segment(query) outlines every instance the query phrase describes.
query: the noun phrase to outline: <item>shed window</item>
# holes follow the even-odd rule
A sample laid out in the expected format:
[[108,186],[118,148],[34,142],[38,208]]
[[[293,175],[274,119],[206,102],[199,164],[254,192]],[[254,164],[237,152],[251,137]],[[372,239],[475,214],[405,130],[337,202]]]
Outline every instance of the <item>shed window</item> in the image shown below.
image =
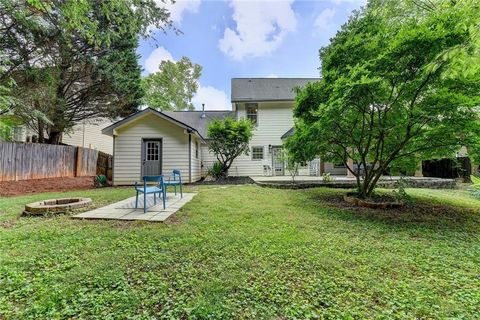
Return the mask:
[[148,161],[155,161],[159,160],[159,142],[157,141],[150,141],[152,142],[147,142],[146,159]]
[[264,158],[264,153],[263,155],[264,149],[263,147],[252,147],[252,160],[263,160]]
[[247,103],[246,106],[246,117],[256,125],[257,125],[258,121],[258,104],[256,103]]
[[199,148],[198,141],[195,141],[195,157],[198,158],[199,156]]

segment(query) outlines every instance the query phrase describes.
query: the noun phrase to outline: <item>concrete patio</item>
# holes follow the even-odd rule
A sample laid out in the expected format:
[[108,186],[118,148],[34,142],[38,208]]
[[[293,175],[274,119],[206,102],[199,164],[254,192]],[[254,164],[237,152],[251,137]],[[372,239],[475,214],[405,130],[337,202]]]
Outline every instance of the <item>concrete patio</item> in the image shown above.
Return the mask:
[[176,195],[172,193],[167,193],[166,209],[163,209],[162,201],[157,197],[156,206],[154,203],[153,194],[149,194],[147,197],[147,212],[144,214],[143,207],[143,195],[139,196],[138,207],[139,208],[135,209],[135,196],[106,206],[72,216],[75,219],[95,219],[118,220],[125,220],[130,221],[137,220],[157,222],[162,222],[178,211],[182,207],[194,197],[197,193],[183,193],[183,198],[181,198],[179,193]]

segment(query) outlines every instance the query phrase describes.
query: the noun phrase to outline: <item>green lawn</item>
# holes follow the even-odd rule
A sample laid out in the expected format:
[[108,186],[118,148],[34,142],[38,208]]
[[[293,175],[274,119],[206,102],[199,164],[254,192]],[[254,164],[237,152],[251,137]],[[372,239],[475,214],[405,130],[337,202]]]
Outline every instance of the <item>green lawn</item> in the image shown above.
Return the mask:
[[417,201],[417,209],[392,212],[343,208],[338,199],[343,191],[326,189],[294,190],[267,189],[254,186],[232,186],[227,188],[190,187],[199,194],[176,214],[175,219],[165,224],[140,222],[82,221],[63,216],[44,218],[18,217],[23,205],[28,202],[51,197],[78,195],[92,197],[96,206],[132,196],[132,189],[107,189],[0,199],[0,318],[153,318],[325,318],[453,318],[474,319],[480,314],[480,201],[471,198],[466,191],[407,190]]

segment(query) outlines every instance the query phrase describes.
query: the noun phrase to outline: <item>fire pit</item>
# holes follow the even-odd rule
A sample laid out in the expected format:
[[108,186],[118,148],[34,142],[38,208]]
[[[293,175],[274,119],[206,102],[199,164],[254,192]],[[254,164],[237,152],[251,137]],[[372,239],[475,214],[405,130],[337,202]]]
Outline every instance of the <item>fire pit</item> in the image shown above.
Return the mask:
[[79,208],[87,206],[91,204],[92,200],[89,198],[63,198],[59,199],[52,199],[26,204],[24,214],[33,215],[41,215],[47,213],[62,213],[70,210]]

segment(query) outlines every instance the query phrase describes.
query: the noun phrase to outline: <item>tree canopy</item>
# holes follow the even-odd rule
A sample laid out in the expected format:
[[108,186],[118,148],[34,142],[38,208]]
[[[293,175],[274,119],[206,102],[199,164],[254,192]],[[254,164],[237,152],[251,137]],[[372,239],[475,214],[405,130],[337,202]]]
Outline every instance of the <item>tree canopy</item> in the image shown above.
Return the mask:
[[179,61],[175,62],[169,61],[162,61],[159,67],[159,71],[149,75],[142,80],[145,95],[143,101],[148,106],[153,108],[166,111],[171,110],[194,110],[192,99],[198,88],[198,80],[201,76],[202,66],[193,63],[188,57],[182,57]]
[[227,176],[230,168],[234,160],[239,156],[243,154],[248,155],[249,151],[249,142],[253,135],[253,125],[251,121],[247,119],[236,120],[232,118],[228,117],[222,120],[217,119],[211,122],[208,127],[208,149],[214,154],[221,165],[223,176]]
[[[479,25],[480,6],[476,1],[413,2],[393,1],[373,1],[352,16],[331,41],[329,45],[320,50],[321,68],[321,80],[307,85],[297,92],[294,114],[296,118],[295,135],[286,145],[297,146],[296,152],[313,157],[318,154],[326,161],[343,162],[356,177],[360,196],[367,197],[372,193],[379,178],[392,167],[405,167],[415,165],[422,158],[453,156],[461,146],[471,146],[477,142],[479,131],[478,107],[480,103],[480,69],[478,64],[480,55]],[[348,159],[353,159],[354,166],[349,165]]]
[[30,0],[26,1],[0,0],[0,35],[2,39],[0,50],[11,63],[0,75],[0,84],[13,78],[19,88],[17,96],[20,102],[10,107],[10,112],[14,112],[36,131],[42,141],[44,132],[48,134],[47,141],[51,143],[58,143],[62,133],[81,120],[102,117],[114,118],[135,112],[143,94],[140,84],[141,69],[138,64],[136,51],[139,36],[149,37],[152,27],[163,29],[171,25],[168,12],[153,0],[97,1],[92,0],[72,1],[50,0],[44,1]]

